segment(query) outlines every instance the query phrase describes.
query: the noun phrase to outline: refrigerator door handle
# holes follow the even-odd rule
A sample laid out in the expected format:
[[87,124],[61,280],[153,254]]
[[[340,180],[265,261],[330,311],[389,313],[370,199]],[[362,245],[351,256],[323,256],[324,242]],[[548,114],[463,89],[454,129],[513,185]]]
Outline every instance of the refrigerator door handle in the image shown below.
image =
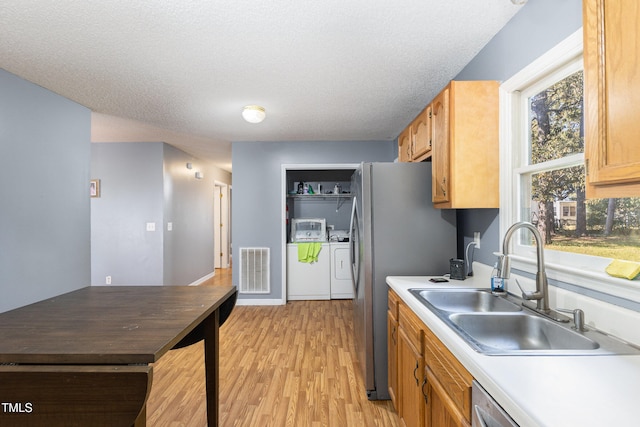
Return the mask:
[[353,196],[353,200],[350,224],[349,248],[350,250],[351,275],[354,294],[354,298],[356,298],[357,294],[359,278],[359,255],[357,252],[357,246],[358,248],[360,238],[359,233],[359,229],[357,209],[357,197]]

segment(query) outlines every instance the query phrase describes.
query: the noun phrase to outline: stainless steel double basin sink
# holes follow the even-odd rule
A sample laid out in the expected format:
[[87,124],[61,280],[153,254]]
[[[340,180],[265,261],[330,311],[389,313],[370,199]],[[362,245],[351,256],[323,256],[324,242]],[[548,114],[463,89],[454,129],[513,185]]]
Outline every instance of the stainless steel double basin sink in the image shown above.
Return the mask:
[[605,355],[640,354],[639,349],[616,338],[593,329],[579,331],[572,329],[572,323],[563,323],[550,320],[523,306],[521,301],[511,295],[507,296],[494,295],[487,289],[474,289],[449,288],[445,289],[413,289],[409,290],[420,302],[434,313],[446,324],[468,343],[475,351],[489,355]]

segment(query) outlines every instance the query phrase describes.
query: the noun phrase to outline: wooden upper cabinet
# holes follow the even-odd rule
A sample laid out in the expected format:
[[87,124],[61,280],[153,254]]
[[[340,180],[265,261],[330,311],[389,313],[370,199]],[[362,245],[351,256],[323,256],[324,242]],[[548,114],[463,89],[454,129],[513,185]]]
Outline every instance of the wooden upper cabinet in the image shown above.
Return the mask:
[[412,138],[411,133],[411,128],[409,125],[398,137],[398,154],[400,162],[411,162],[411,154],[412,146],[411,142]]
[[407,127],[398,137],[399,155],[399,161],[404,162],[419,162],[428,159],[431,154],[431,142],[432,138],[431,125],[431,106],[427,106]]
[[583,0],[585,105],[585,158],[587,162],[587,178],[586,193],[588,198],[631,197],[640,196],[640,52],[638,44],[640,37],[640,3],[636,0]]
[[447,87],[432,101],[432,130],[433,134],[432,165],[432,199],[434,204],[450,202],[450,175],[449,171],[450,161],[449,126],[449,87]]
[[498,81],[451,81],[432,102],[432,185],[434,206],[440,208],[499,208],[499,130]]
[[414,120],[411,125],[412,144],[413,148],[412,153],[412,161],[422,161],[429,157],[431,153],[432,138],[431,115],[431,106],[427,106]]

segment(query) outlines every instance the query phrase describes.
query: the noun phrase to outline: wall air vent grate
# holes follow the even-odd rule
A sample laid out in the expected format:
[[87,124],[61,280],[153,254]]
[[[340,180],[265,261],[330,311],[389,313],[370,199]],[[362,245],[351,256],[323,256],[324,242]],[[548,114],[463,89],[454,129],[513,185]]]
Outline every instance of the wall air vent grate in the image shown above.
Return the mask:
[[240,264],[239,293],[250,294],[263,294],[270,293],[270,248],[239,248]]

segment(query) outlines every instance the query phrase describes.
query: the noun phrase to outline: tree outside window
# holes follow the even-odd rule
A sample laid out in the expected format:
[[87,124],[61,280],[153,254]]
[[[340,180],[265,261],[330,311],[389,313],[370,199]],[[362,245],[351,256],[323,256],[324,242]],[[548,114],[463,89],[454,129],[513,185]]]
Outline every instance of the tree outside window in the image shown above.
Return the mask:
[[521,218],[535,223],[544,239],[546,248],[563,251],[613,258],[640,261],[640,198],[628,198],[585,200],[585,171],[584,164],[575,165],[575,155],[584,152],[583,95],[583,71],[578,71],[552,84],[528,98],[529,135],[528,148],[528,165],[535,165],[535,170],[521,174],[524,197],[530,200],[522,200],[528,218]]

